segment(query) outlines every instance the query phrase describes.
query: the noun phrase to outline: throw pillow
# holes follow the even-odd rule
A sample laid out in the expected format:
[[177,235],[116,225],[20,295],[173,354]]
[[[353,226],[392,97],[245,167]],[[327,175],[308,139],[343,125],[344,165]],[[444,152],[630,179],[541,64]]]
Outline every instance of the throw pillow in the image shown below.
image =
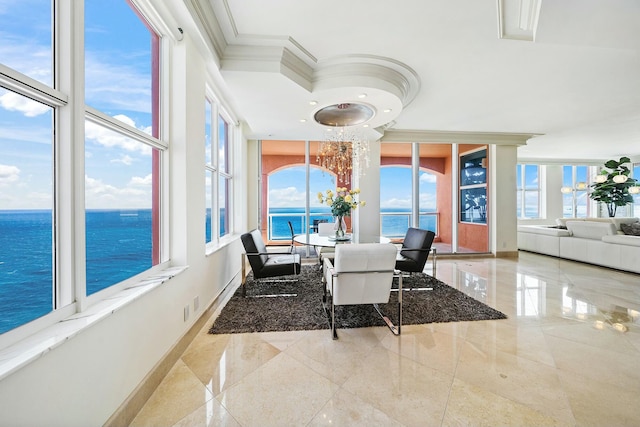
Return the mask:
[[626,235],[640,236],[640,222],[635,222],[637,223],[626,224],[622,224],[620,225],[621,229],[624,233]]

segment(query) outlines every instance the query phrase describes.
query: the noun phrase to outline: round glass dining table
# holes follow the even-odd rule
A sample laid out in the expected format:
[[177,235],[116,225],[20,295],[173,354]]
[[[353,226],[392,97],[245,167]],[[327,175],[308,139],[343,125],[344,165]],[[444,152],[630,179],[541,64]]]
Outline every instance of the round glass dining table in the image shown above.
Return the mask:
[[336,237],[329,235],[320,235],[317,233],[310,233],[309,235],[303,234],[294,236],[294,241],[300,244],[319,247],[334,247],[338,244],[370,243],[390,243],[390,239],[383,236],[373,236],[361,235],[355,236],[352,234],[346,234],[344,238],[338,239]]

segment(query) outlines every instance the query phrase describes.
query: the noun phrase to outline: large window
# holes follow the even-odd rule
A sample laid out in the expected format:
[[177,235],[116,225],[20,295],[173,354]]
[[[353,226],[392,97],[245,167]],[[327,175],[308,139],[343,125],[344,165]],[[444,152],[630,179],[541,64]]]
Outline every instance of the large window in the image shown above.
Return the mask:
[[0,334],[48,313],[53,309],[52,288],[53,283],[52,252],[53,234],[52,222],[53,212],[53,152],[52,148],[53,130],[53,109],[12,92],[0,89],[0,207],[0,314]]
[[[74,11],[49,0],[3,2],[0,12],[0,130],[0,313],[0,332],[3,344],[15,341],[25,331],[32,331],[61,319],[92,304],[99,296],[87,296],[130,278],[164,261],[160,249],[160,180],[162,153],[168,146],[160,139],[159,114],[159,38],[128,0],[101,1],[85,0],[84,73],[67,65],[76,63],[73,35],[83,28],[68,28],[78,21],[67,15]],[[72,93],[81,93],[84,85],[85,100],[76,100]],[[13,333],[6,333],[35,320],[33,324]]]
[[13,1],[0,7],[0,102],[0,314],[0,334],[22,325],[49,313],[56,308],[52,291],[54,280],[54,187],[54,120],[58,107],[64,105],[65,96],[53,87],[52,1],[26,2]]
[[588,195],[590,170],[590,166],[578,165],[565,165],[563,168],[563,185],[562,189],[563,199],[563,217],[568,218],[585,218],[591,216],[591,203]]
[[126,0],[105,2],[100,0],[85,0],[85,96],[89,119],[85,128],[86,275],[88,295],[133,276],[160,262],[159,187],[161,154],[166,147],[159,139],[159,84],[159,38]]
[[540,218],[540,168],[538,165],[526,164],[518,164],[516,172],[517,200],[517,216],[521,219],[529,219]]
[[214,101],[212,97],[206,97],[205,102],[205,191],[205,204],[205,243],[214,242],[231,233],[231,205],[232,183],[230,150],[231,146],[232,136],[230,121],[224,117],[219,104]]

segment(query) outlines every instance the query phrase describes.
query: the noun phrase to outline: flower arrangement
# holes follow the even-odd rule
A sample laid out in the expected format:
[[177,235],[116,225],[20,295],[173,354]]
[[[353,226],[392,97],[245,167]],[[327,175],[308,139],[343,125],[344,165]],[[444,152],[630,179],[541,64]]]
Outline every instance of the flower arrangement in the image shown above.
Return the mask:
[[332,190],[326,190],[326,195],[319,191],[318,197],[319,202],[331,207],[331,212],[334,217],[339,217],[350,216],[352,209],[355,209],[359,206],[365,206],[365,201],[356,201],[357,197],[360,192],[358,188],[349,190],[345,187],[341,188],[337,187],[335,195]]

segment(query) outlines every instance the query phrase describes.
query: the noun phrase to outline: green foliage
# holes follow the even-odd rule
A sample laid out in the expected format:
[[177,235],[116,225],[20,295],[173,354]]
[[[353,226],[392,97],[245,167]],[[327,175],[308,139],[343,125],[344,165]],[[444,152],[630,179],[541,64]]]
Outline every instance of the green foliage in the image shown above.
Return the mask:
[[[603,169],[601,175],[606,177],[605,181],[603,177],[603,182],[597,182],[591,185],[592,189],[589,197],[598,202],[606,204],[609,216],[614,218],[617,207],[626,205],[633,202],[633,197],[629,192],[629,188],[636,185],[637,180],[629,177],[631,170],[625,165],[631,161],[628,157],[621,157],[619,161],[609,160],[603,165],[610,170]],[[613,180],[617,176],[625,176],[628,178],[625,182],[618,183]]]

